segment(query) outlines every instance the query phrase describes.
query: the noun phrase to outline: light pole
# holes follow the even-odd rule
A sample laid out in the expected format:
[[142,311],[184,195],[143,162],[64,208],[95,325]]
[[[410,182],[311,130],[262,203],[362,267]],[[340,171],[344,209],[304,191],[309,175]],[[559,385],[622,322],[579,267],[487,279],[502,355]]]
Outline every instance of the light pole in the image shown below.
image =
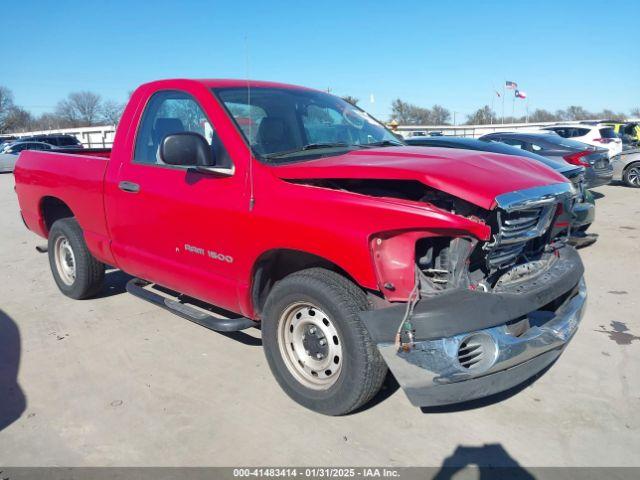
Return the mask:
[[504,124],[504,109],[505,105],[506,87],[506,81],[507,80],[503,81],[503,86],[502,105],[502,118],[501,123]]

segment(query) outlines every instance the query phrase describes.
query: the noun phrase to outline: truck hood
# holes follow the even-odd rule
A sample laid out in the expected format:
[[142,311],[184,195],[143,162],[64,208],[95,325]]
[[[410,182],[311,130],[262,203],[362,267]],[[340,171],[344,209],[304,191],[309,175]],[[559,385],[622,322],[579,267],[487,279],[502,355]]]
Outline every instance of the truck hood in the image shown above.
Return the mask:
[[274,167],[273,171],[279,178],[287,180],[343,179],[413,180],[467,201],[488,210],[494,208],[496,197],[505,193],[548,185],[567,182],[566,178],[543,164],[521,157],[477,151],[441,148],[428,148],[403,146],[357,150],[338,156],[329,157]]

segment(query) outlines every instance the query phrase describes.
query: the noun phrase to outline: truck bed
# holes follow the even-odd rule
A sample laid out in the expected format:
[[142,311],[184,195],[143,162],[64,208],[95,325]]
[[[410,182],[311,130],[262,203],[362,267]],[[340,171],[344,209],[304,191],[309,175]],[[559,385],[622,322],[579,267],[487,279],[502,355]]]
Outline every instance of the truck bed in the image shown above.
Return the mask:
[[[56,208],[56,203],[52,197],[64,202],[70,209],[84,231],[86,241],[94,253],[108,252],[108,236],[104,210],[104,186],[103,182],[111,149],[67,149],[47,152],[43,151],[24,151],[19,156],[14,173],[21,214],[28,229],[47,239],[50,226],[46,222],[46,212],[48,208]],[[110,260],[110,255],[100,259],[106,261]]]
[[83,149],[75,148],[69,148],[65,149],[56,149],[49,153],[60,153],[77,155],[81,156],[85,156],[106,158],[110,158],[111,152],[111,148],[81,148]]

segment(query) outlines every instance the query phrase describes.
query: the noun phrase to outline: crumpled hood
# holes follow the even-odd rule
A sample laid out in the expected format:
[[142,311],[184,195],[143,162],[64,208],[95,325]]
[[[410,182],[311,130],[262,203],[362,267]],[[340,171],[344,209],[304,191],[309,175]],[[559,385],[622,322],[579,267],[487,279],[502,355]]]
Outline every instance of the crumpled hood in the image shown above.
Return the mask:
[[335,156],[274,167],[273,171],[279,178],[293,180],[310,179],[357,179],[414,180],[472,203],[486,209],[492,209],[495,205],[495,197],[505,193],[541,186],[567,182],[566,178],[542,164],[522,157],[458,149],[414,147],[404,146],[357,150],[339,156]]

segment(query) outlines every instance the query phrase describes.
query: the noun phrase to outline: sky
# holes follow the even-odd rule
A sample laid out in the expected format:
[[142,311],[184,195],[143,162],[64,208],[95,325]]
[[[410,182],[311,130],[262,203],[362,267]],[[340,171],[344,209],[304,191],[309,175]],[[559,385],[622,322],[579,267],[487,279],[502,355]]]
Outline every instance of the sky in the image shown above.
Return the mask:
[[[455,112],[457,123],[482,105],[493,105],[500,115],[501,102],[494,93],[509,79],[527,93],[530,112],[537,108],[553,110],[576,104],[597,112],[605,108],[626,112],[640,105],[640,57],[636,36],[640,7],[637,0],[609,2],[587,0],[483,1],[312,1],[114,0],[110,1],[8,0],[2,4],[0,83],[13,91],[16,103],[37,114],[54,109],[57,102],[73,91],[91,90],[105,98],[124,102],[138,84],[161,78],[249,78],[298,84],[359,98],[361,107],[382,119],[388,118],[395,97],[427,108],[437,103]],[[515,114],[523,116],[526,101],[517,100]],[[506,114],[511,114],[511,97],[507,97]]]

